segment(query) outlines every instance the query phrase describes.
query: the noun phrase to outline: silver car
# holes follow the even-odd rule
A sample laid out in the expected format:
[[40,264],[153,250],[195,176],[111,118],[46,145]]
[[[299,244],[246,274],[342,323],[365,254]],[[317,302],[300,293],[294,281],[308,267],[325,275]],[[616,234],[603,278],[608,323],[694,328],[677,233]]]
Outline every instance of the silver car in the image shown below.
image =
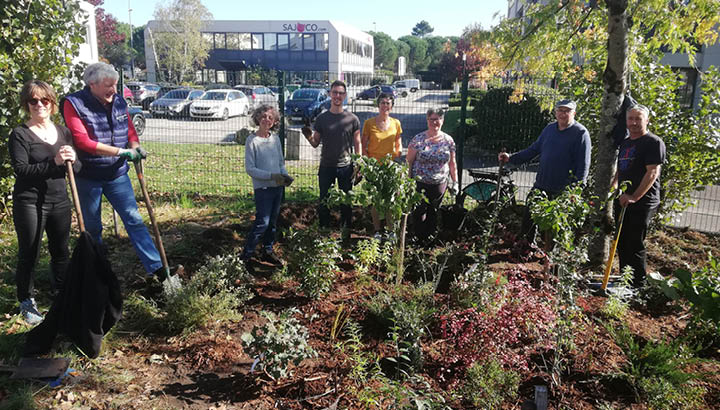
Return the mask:
[[195,100],[202,97],[205,92],[200,90],[185,88],[187,89],[177,89],[169,91],[159,99],[152,102],[149,108],[152,115],[158,117],[164,116],[181,117],[188,117],[190,104]]
[[246,95],[249,101],[251,110],[263,104],[277,105],[278,98],[276,94],[266,86],[256,85],[237,85],[232,88],[242,91]]

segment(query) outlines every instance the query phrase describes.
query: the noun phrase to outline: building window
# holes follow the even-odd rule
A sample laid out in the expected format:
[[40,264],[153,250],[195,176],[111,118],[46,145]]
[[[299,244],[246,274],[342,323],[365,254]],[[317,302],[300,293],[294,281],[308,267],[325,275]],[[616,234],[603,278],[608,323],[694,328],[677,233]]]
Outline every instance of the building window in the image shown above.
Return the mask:
[[225,33],[215,33],[214,36],[215,48],[218,49],[224,49],[226,48],[225,39]]
[[268,51],[277,50],[276,34],[274,33],[265,33],[264,36],[264,50]]
[[315,49],[315,45],[314,34],[302,34],[303,44],[303,50],[313,50]]
[[242,50],[250,50],[251,48],[251,38],[249,33],[239,33],[239,49]]
[[277,49],[280,50],[287,50],[289,47],[289,34],[282,33],[284,34],[278,34],[277,37]]
[[227,49],[237,50],[239,47],[239,33],[227,33],[226,35]]
[[257,50],[262,50],[263,48],[263,34],[259,33],[253,33],[251,39],[252,45],[252,49]]
[[212,33],[202,33],[203,40],[208,44],[211,49],[214,48],[214,37]]
[[678,89],[678,96],[680,104],[683,108],[692,108],[694,100],[695,94],[695,83],[696,85],[698,71],[693,68],[681,68],[676,70],[680,72],[683,78],[684,85]]
[[328,34],[326,33],[319,33],[315,34],[315,49],[318,50],[324,51],[328,50]]
[[298,33],[291,33],[290,36],[290,50],[295,51],[301,51],[302,49],[302,35]]

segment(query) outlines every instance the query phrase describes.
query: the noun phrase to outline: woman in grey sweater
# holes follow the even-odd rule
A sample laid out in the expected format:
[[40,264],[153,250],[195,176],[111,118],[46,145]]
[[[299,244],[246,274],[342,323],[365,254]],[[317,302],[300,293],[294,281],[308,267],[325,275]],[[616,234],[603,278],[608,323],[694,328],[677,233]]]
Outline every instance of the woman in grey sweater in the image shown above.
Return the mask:
[[254,123],[258,126],[258,130],[247,138],[245,146],[245,170],[252,178],[256,211],[255,222],[247,237],[246,243],[241,258],[247,262],[254,254],[256,246],[262,240],[263,249],[261,260],[274,264],[283,263],[274,255],[273,248],[276,231],[276,223],[285,186],[289,186],[293,180],[288,174],[285,168],[282,149],[278,135],[271,132],[277,127],[280,117],[278,111],[275,107],[268,105],[262,105],[255,110],[252,116]]

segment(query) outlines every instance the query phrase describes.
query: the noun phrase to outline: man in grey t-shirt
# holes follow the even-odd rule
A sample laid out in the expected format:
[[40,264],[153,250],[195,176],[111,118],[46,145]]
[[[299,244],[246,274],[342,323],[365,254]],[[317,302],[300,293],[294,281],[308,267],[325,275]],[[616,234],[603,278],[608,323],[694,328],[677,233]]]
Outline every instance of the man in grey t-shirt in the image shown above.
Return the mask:
[[[338,79],[332,83],[330,92],[331,100],[330,110],[318,116],[315,123],[314,131],[308,127],[303,127],[303,133],[313,147],[316,147],[322,143],[320,166],[318,172],[320,195],[320,203],[318,210],[320,227],[329,227],[330,215],[328,208],[322,203],[328,194],[330,187],[334,185],[337,178],[339,188],[347,193],[352,187],[352,181],[353,167],[350,156],[352,152],[361,153],[360,121],[354,114],[343,110],[343,102],[346,96],[346,84]],[[351,207],[344,204],[341,208],[341,222],[347,234],[351,224]]]

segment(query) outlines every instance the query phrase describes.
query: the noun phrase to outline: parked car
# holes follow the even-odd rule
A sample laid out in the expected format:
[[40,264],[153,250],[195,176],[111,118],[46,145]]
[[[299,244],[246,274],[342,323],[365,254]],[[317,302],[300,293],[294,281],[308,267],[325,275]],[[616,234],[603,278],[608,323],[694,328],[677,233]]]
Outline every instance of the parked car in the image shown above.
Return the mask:
[[247,115],[250,110],[249,100],[244,93],[238,90],[228,89],[218,89],[208,91],[201,97],[192,102],[190,106],[190,116],[193,118],[219,118],[225,120],[232,116],[243,115]]
[[128,112],[132,120],[133,125],[136,131],[138,136],[140,136],[143,134],[146,127],[146,119],[144,114],[142,110],[138,107],[130,106],[132,107],[128,107]]
[[205,91],[186,88],[182,88],[169,91],[161,97],[150,104],[150,111],[153,116],[172,116],[176,117],[180,116],[185,117],[189,116],[189,112],[190,104],[195,100],[202,97]]
[[277,104],[277,95],[271,90],[268,87],[259,85],[237,85],[232,88],[242,91],[249,99],[251,110],[262,104]]
[[292,96],[285,104],[285,115],[292,121],[300,122],[313,121],[325,109],[324,104],[329,101],[329,96],[326,90],[321,88],[302,88],[293,92]]
[[394,98],[398,98],[398,93],[394,87],[390,85],[375,85],[357,94],[355,98],[362,100],[373,100],[377,98],[381,93],[385,93],[392,94]]
[[[290,100],[289,99],[293,90],[290,90],[288,86],[284,87],[284,101]],[[276,95],[280,94],[279,93],[279,87],[277,86],[268,86],[268,88]]]
[[125,100],[128,106],[130,106],[133,102],[133,94],[131,90],[125,85],[123,87],[123,97]]
[[207,92],[207,90],[222,89],[229,89],[233,87],[226,83],[209,83],[204,86],[204,88]]
[[416,79],[407,79],[403,80],[394,81],[392,85],[398,89],[398,92],[401,92],[401,90],[406,89],[413,93],[417,91],[421,88],[420,80]]
[[161,87],[157,94],[156,99],[156,100],[162,97],[168,92],[173,90],[183,88],[187,88],[178,85],[167,83],[159,83],[157,84]]
[[143,109],[147,110],[151,102],[155,100],[160,89],[159,85],[151,83],[130,82],[126,84],[131,91],[132,91],[134,104],[142,106]]

